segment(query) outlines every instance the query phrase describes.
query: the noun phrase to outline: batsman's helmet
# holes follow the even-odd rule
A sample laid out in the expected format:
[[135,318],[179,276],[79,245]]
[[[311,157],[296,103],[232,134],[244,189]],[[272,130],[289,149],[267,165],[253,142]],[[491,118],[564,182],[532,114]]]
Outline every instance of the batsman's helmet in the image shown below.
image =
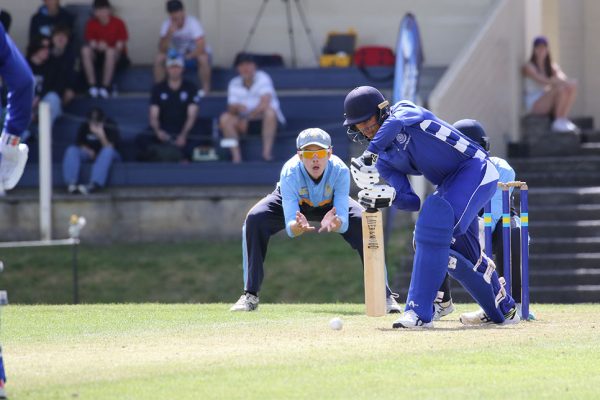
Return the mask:
[[471,119],[465,119],[457,121],[452,125],[470,139],[482,147],[484,150],[489,151],[490,145],[489,140],[482,126],[478,121]]
[[360,142],[366,138],[356,129],[355,124],[366,121],[374,115],[378,115],[378,123],[381,125],[387,116],[389,116],[389,103],[385,98],[380,91],[373,87],[369,86],[361,86],[355,88],[349,92],[344,101],[344,115],[345,119],[343,125],[348,127],[348,134],[353,141]]

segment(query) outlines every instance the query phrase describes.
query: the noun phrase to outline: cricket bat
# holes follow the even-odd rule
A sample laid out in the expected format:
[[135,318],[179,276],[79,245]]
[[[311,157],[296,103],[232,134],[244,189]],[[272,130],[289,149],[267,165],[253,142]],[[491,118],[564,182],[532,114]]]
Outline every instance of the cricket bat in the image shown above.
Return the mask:
[[384,316],[386,313],[386,305],[385,270],[384,266],[385,260],[382,215],[381,211],[375,208],[369,208],[362,212],[363,256],[364,254],[364,281],[365,297],[366,315],[373,317]]

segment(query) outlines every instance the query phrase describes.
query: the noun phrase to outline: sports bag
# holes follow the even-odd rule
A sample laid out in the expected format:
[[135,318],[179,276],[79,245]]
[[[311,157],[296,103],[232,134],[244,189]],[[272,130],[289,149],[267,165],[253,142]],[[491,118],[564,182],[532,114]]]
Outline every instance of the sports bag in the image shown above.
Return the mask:
[[395,56],[391,48],[383,46],[365,46],[357,49],[354,54],[354,63],[357,67],[361,68],[375,66],[393,66],[395,63]]

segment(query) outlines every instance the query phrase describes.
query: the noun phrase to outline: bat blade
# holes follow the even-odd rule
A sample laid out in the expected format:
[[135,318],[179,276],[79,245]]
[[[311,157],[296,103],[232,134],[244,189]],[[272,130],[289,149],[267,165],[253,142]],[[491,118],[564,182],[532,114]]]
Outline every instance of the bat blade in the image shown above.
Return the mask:
[[366,315],[374,317],[386,315],[385,276],[385,264],[382,216],[381,210],[373,209],[369,209],[362,212],[362,223],[364,266],[364,279],[365,297]]

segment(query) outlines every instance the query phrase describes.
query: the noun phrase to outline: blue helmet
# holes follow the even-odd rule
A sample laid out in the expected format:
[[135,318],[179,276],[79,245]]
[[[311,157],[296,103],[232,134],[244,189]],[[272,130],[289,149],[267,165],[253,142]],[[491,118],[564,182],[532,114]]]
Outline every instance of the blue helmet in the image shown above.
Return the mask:
[[465,119],[457,121],[452,125],[463,134],[476,143],[481,146],[484,150],[489,151],[490,145],[489,140],[482,126],[478,121],[471,119]]
[[[345,126],[353,125],[368,120],[370,117],[379,113],[381,109],[381,105],[386,102],[386,100],[380,91],[373,87],[369,86],[361,86],[353,89],[346,97],[344,103],[344,112],[345,120],[343,124]],[[384,107],[388,105],[385,103]]]

